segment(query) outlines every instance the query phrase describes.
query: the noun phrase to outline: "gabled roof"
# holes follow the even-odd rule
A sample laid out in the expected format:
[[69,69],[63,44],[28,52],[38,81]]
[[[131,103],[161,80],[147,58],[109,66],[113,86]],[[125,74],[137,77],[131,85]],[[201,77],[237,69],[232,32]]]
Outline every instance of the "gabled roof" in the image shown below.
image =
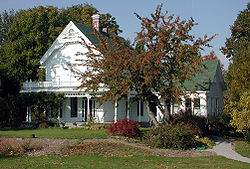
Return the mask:
[[[99,43],[99,41],[96,35],[94,35],[94,29],[91,27],[86,26],[75,22],[70,21],[69,23],[63,30],[51,46],[46,52],[42,58],[41,57],[40,64],[42,64],[43,65],[48,59],[52,54],[55,51],[62,47],[62,44],[59,43],[59,39],[63,38],[63,37],[71,28],[75,28],[80,32],[80,36],[85,40],[87,44],[91,43],[91,44],[95,45]],[[111,34],[103,32],[97,32],[103,34],[101,35],[108,38],[112,35]]]
[[[91,44],[98,44],[99,42],[99,41],[96,35],[94,35],[94,29],[91,27],[85,26],[85,25],[74,22],[73,22],[78,29],[93,43]],[[112,35],[110,34],[105,32],[101,32],[102,36],[106,37],[110,37]],[[99,31],[98,33],[100,33]]]
[[205,67],[201,67],[201,73],[194,75],[193,80],[193,81],[188,80],[184,82],[184,86],[190,91],[195,90],[207,91],[210,90],[212,84],[216,82],[216,78],[215,77],[217,73],[219,78],[220,76],[221,80],[220,79],[223,90],[225,90],[226,87],[225,86],[221,71],[220,66],[220,64],[218,60],[210,60],[209,61],[205,61],[201,62],[203,63]]

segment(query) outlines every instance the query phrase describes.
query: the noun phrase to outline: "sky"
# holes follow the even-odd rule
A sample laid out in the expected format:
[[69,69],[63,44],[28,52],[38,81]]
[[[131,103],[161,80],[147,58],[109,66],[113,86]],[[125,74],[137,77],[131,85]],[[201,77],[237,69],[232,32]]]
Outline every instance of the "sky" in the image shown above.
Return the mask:
[[5,10],[9,11],[12,9],[16,10],[23,9],[27,9],[39,6],[39,5],[46,6],[54,6],[60,8],[66,8],[75,5],[87,3],[92,5],[99,10],[99,13],[109,13],[115,18],[123,33],[119,35],[133,42],[137,32],[140,32],[140,22],[133,13],[135,12],[142,17],[150,17],[150,14],[154,12],[157,6],[162,3],[163,5],[163,11],[168,11],[168,14],[172,14],[176,16],[180,16],[183,19],[187,20],[192,17],[198,25],[193,28],[192,33],[195,37],[204,37],[205,33],[209,37],[218,34],[211,42],[212,48],[205,48],[201,55],[206,55],[213,51],[225,66],[226,70],[230,61],[220,52],[220,48],[225,45],[226,38],[229,38],[231,34],[230,27],[236,19],[239,12],[245,9],[249,0],[0,0],[0,14]]

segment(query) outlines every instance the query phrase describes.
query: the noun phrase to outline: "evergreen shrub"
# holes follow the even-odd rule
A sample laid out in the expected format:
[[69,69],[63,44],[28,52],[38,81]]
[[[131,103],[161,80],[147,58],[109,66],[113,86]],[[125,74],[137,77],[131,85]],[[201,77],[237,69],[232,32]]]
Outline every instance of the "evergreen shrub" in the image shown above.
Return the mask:
[[175,124],[169,125],[171,124],[161,124],[159,127],[153,128],[150,131],[146,132],[144,137],[145,141],[149,146],[158,148],[175,149],[183,150],[195,147],[195,143],[194,139],[195,137],[194,132],[189,128],[191,127],[183,123],[179,123],[174,125]]

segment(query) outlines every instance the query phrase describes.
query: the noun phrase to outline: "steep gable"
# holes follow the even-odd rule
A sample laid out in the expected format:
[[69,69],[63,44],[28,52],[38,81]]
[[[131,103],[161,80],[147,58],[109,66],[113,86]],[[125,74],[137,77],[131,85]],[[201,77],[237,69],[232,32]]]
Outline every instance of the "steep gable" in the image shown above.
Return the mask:
[[220,64],[218,60],[211,60],[207,61],[203,61],[203,63],[205,67],[201,67],[201,73],[195,74],[192,81],[189,80],[185,81],[184,85],[189,91],[196,90],[206,91],[210,90],[212,84],[217,82],[218,80],[216,77],[220,79],[219,80],[218,84],[219,82],[222,86],[222,88],[224,91],[226,87],[225,86],[221,71],[220,66]]
[[46,52],[43,56],[40,61],[41,66],[45,66],[47,60],[51,57],[53,53],[70,44],[75,43],[82,43],[83,39],[88,45],[92,45],[93,44],[91,40],[87,37],[88,33],[88,31],[86,31],[87,33],[82,29],[80,30],[76,25],[74,22],[70,21],[69,23],[64,29],[51,46]]

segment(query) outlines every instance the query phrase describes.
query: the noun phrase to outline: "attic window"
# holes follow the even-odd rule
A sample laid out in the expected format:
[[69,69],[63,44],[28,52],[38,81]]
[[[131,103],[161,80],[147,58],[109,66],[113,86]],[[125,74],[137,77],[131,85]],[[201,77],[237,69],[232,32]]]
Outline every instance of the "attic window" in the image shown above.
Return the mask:
[[75,32],[73,29],[70,29],[69,32],[69,36],[73,36]]

